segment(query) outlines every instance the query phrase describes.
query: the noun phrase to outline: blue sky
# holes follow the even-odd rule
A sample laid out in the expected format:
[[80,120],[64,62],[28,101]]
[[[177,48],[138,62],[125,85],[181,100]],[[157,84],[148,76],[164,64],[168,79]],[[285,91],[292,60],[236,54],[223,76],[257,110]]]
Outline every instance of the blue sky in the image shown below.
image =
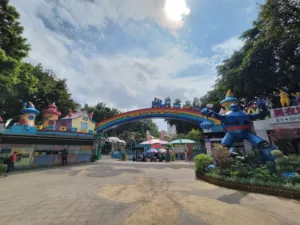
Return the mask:
[[[51,69],[60,77],[68,79],[68,85],[74,99],[82,103],[95,104],[101,101],[125,111],[141,108],[148,107],[154,97],[164,98],[168,96],[172,99],[179,98],[183,101],[203,96],[213,84],[216,77],[215,67],[223,60],[241,47],[242,43],[238,38],[246,29],[250,28],[258,13],[258,4],[263,4],[265,0],[136,0],[28,0],[24,1],[16,0],[11,0],[11,4],[15,6],[21,14],[21,22],[25,29],[24,34],[33,48],[27,60],[33,64],[42,63],[45,69]],[[155,120],[161,129],[166,129],[165,123],[160,120]],[[184,7],[179,7],[178,2],[183,3]]]

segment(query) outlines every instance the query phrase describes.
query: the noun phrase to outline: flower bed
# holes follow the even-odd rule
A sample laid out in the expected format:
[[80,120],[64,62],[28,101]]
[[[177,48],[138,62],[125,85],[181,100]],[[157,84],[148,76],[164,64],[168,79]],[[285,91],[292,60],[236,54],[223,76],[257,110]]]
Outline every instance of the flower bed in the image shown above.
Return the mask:
[[285,189],[276,187],[266,186],[262,186],[248,183],[241,183],[237,181],[235,182],[224,180],[218,178],[210,177],[204,174],[195,173],[197,178],[212,184],[228,188],[246,191],[258,193],[266,194],[284,197],[296,199],[300,199],[300,192],[299,190]]
[[198,155],[194,158],[195,164],[196,177],[213,184],[229,188],[248,191],[274,195],[287,197],[296,199],[300,199],[300,176],[297,172],[300,165],[300,155],[291,155],[285,156],[278,150],[271,151],[276,160],[262,163],[259,150],[254,150],[250,153],[233,157],[230,155],[228,149],[220,145],[213,148],[213,157],[202,154]]

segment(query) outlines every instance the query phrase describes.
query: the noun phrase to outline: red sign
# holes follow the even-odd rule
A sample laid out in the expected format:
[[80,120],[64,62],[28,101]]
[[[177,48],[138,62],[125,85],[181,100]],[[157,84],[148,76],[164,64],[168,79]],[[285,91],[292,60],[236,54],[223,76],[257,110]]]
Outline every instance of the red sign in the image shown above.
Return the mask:
[[293,106],[291,107],[290,107],[274,109],[271,110],[271,117],[280,117],[296,115],[300,115],[300,106]]

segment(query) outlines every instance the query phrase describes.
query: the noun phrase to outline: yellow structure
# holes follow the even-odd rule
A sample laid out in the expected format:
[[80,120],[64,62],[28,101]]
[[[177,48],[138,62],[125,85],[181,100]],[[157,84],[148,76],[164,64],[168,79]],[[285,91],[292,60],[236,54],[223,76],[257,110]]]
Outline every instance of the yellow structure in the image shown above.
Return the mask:
[[38,114],[39,116],[39,111],[35,109],[35,108],[32,102],[29,102],[28,105],[29,105],[27,108],[27,103],[24,103],[23,105],[23,109],[21,111],[22,114],[19,120],[19,124],[24,125],[29,125],[31,127],[35,127],[35,119]]
[[224,108],[226,112],[230,111],[230,105],[233,103],[238,101],[238,99],[234,97],[233,98],[233,94],[231,90],[229,89],[226,94],[226,95],[225,99],[220,102],[221,106],[224,107]]
[[93,113],[89,113],[88,111],[74,112],[71,111],[73,110],[69,110],[68,116],[65,117],[56,121],[56,126],[62,131],[67,131],[85,133],[94,133],[95,125],[96,124],[92,119]]
[[279,93],[281,105],[283,107],[288,106],[290,105],[290,101],[289,96],[287,93],[282,90],[280,90],[280,95]]
[[43,121],[42,128],[44,129],[48,129],[55,130],[56,124],[57,119],[58,121],[58,117],[62,114],[60,113],[62,112],[58,111],[58,107],[54,104],[56,103],[52,103],[48,108],[43,110]]

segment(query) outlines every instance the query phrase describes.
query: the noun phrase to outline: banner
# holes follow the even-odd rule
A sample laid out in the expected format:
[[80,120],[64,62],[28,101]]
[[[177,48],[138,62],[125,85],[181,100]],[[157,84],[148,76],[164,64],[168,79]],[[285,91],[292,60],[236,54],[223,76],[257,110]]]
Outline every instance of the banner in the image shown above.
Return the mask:
[[150,142],[151,138],[152,140],[150,132],[148,129],[146,132],[147,141],[148,140],[150,144]]
[[160,140],[164,140],[164,137],[165,133],[162,129],[160,136]]

